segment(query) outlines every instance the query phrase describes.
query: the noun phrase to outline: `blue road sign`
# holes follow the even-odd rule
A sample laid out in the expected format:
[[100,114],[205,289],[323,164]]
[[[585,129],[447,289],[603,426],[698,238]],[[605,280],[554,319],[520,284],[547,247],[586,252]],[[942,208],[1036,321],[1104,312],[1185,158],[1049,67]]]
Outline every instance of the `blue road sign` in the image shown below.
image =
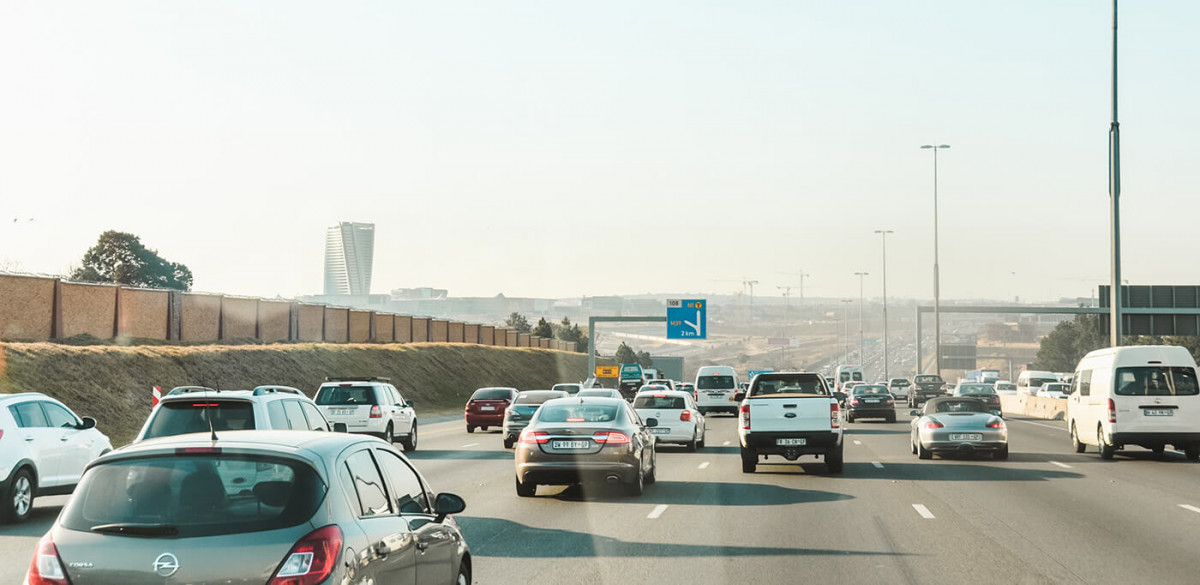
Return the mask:
[[773,369],[765,369],[761,370],[748,370],[748,378],[752,379],[759,374],[769,373],[773,373]]
[[706,339],[707,335],[706,315],[707,311],[705,300],[691,300],[667,299],[667,339]]

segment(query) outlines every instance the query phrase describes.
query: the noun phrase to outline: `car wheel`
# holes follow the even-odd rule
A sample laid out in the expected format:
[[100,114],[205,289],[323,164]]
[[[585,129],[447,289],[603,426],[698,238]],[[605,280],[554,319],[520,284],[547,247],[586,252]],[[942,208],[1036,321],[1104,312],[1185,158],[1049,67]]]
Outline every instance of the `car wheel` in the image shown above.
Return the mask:
[[650,485],[656,483],[657,464],[656,453],[653,453],[651,460],[651,466],[649,474],[645,478],[645,484]]
[[0,512],[0,521],[18,523],[27,520],[31,512],[34,498],[35,484],[31,473],[28,469],[22,468],[13,475],[7,494],[4,494],[4,503],[3,508]]
[[701,415],[706,415],[707,413],[707,409],[702,407],[697,409]]
[[895,423],[897,420],[895,413],[890,413],[886,418],[886,422],[891,423]]
[[829,473],[837,474],[841,474],[844,468],[843,449],[842,445],[837,445],[825,453],[825,462]]
[[476,427],[472,425],[467,425],[466,427],[467,433],[474,433]]
[[1200,459],[1200,445],[1192,445],[1185,447],[1184,452],[1185,458],[1190,461],[1195,461]]
[[639,466],[633,480],[625,486],[626,495],[634,497],[640,496],[644,493],[645,479],[644,473],[640,466]]
[[919,439],[916,442],[916,447],[918,458],[923,460],[927,460],[932,459],[933,454],[930,450],[926,449]]
[[1156,445],[1151,448],[1152,452],[1157,456],[1162,456],[1165,451],[1165,445]]
[[414,421],[408,436],[400,441],[404,451],[409,452],[416,450],[418,441],[418,430],[417,423]]
[[1099,455],[1102,459],[1109,460],[1113,459],[1115,452],[1115,446],[1106,444],[1103,434],[1102,427],[1097,427],[1097,438]]
[[515,483],[516,492],[519,497],[531,497],[536,496],[537,484],[530,482],[523,482],[518,478],[516,478]]
[[385,441],[390,444],[394,443],[394,432],[391,423],[389,423],[381,437]]
[[460,562],[460,568],[457,576],[455,580],[455,585],[471,585],[471,579],[470,568],[466,562]]
[[916,444],[916,442],[910,434],[910,443],[911,453],[913,454],[917,454],[918,452]]
[[742,470],[743,473],[753,473],[756,471],[757,459],[757,453],[751,448],[741,448],[740,452],[741,456]]
[[503,445],[505,449],[510,449],[514,447],[515,441],[513,437],[509,436],[504,439]]
[[697,443],[697,447],[700,448],[704,448],[705,446],[705,438],[706,434],[702,429],[700,437]]
[[994,459],[1000,460],[1004,460],[1008,459],[1009,453],[1009,449],[1007,445],[993,452]]
[[853,423],[855,419],[854,415],[852,413],[848,412],[847,413],[846,418],[846,422],[849,423]]
[[1072,443],[1075,453],[1084,453],[1086,449],[1086,445],[1082,443],[1079,439],[1077,431],[1074,423],[1072,423],[1070,433]]
[[686,447],[687,452],[695,452],[697,448],[697,439],[694,430],[693,439],[685,444],[685,449]]

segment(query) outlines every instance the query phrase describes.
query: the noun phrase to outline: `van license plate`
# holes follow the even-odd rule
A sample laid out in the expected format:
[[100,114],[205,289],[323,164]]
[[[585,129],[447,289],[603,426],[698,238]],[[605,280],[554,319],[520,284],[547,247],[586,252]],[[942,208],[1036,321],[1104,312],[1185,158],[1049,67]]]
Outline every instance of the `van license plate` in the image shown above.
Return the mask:
[[776,446],[802,446],[806,445],[806,439],[802,438],[782,438],[776,440]]
[[982,434],[974,433],[966,433],[962,434],[950,434],[949,439],[952,441],[982,441],[983,437]]
[[553,441],[551,446],[555,449],[585,449],[590,447],[591,441]]
[[1144,416],[1173,416],[1174,411],[1171,409],[1144,409]]

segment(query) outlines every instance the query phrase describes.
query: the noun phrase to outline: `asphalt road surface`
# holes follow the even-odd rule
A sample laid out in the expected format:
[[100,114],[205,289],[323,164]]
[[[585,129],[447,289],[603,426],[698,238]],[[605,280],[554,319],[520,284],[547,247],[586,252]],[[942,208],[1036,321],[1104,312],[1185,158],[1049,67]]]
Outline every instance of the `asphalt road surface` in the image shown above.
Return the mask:
[[[803,465],[760,465],[756,475],[740,473],[734,417],[709,416],[708,447],[692,454],[671,446],[659,449],[659,481],[638,498],[628,498],[605,486],[578,488],[540,487],[537,498],[518,498],[514,492],[512,456],[497,433],[468,433],[458,421],[424,426],[419,451],[410,456],[437,490],[459,493],[469,502],[466,512],[457,516],[475,555],[475,582],[488,584],[523,583],[794,583],[812,580],[852,583],[1196,583],[1200,578],[1200,467],[1169,451],[1161,458],[1135,447],[1106,462],[1093,452],[1073,454],[1061,422],[1010,419],[1011,459],[1004,461],[981,458],[919,460],[909,452],[907,416],[893,424],[865,420],[848,426],[844,475],[826,475],[824,465],[809,457]],[[40,499],[31,522],[0,527],[0,583],[20,583],[36,543],[58,513],[65,497]]]

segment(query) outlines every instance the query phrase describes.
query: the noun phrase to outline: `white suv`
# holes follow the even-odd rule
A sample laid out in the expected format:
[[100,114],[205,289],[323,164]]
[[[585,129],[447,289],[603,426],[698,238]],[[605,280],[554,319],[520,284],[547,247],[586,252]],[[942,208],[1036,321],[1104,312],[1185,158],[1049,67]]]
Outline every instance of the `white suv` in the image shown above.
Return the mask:
[[311,400],[298,389],[285,386],[260,386],[250,390],[219,390],[196,386],[186,386],[173,388],[154,408],[133,443],[153,438],[200,432],[204,433],[237,430],[310,430],[325,431],[346,430],[330,423]]
[[79,418],[61,402],[40,393],[23,393],[10,395],[0,395],[0,522],[21,522],[28,518],[36,496],[72,493],[85,468],[90,461],[113,449],[109,439],[95,428],[96,420],[90,417]]
[[417,448],[418,425],[417,416],[412,402],[404,399],[386,377],[329,377],[319,388],[315,397],[315,402],[329,420],[346,424],[349,432],[375,435],[391,443],[398,440],[406,451],[413,451]]

